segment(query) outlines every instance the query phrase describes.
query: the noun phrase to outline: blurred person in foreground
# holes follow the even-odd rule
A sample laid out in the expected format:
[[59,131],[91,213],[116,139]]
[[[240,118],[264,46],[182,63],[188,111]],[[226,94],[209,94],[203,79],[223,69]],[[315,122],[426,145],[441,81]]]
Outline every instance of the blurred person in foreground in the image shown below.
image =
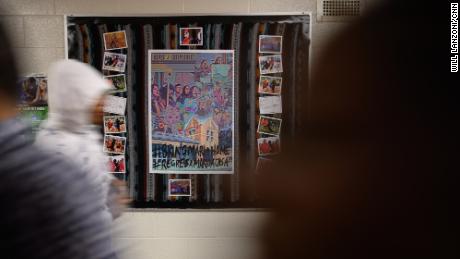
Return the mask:
[[[325,259],[344,258],[388,259],[403,258],[456,258],[449,249],[457,238],[439,234],[451,227],[447,211],[450,186],[446,184],[435,193],[435,185],[449,175],[458,172],[458,100],[452,90],[454,82],[443,83],[449,76],[450,67],[448,35],[438,24],[449,21],[448,11],[444,19],[434,19],[440,8],[448,10],[450,6],[442,3],[405,1],[387,1],[386,4],[362,17],[340,33],[326,46],[313,72],[312,90],[308,99],[310,106],[301,113],[303,117],[299,123],[301,129],[294,140],[285,140],[283,155],[265,172],[264,183],[260,185],[268,206],[275,209],[264,229],[263,242],[264,253],[262,258],[270,259],[291,258]],[[436,242],[442,242],[443,249],[436,249]],[[307,98],[302,96],[302,105],[307,104]],[[443,215],[438,222],[434,214]],[[450,27],[447,22],[443,26]]]
[[53,155],[34,145],[25,138],[27,128],[16,119],[16,111],[15,106],[17,98],[16,81],[18,77],[13,54],[4,30],[0,24],[0,102],[0,204],[1,208],[0,219],[0,250],[2,254],[2,258],[49,259],[115,258],[111,243],[111,234],[110,227],[100,209],[104,204],[97,199],[97,194],[92,186],[89,178],[85,172],[81,171],[79,166],[68,162],[63,156]]
[[104,79],[101,73],[87,64],[74,60],[63,60],[53,63],[49,71],[48,78],[49,112],[48,119],[42,125],[36,139],[36,145],[56,153],[65,155],[69,159],[76,163],[87,174],[105,205],[102,209],[105,213],[109,221],[120,216],[124,207],[129,201],[124,183],[108,173],[107,156],[102,152],[103,148],[102,136],[100,132],[100,127],[103,123],[103,107],[105,98],[111,88],[109,81]]

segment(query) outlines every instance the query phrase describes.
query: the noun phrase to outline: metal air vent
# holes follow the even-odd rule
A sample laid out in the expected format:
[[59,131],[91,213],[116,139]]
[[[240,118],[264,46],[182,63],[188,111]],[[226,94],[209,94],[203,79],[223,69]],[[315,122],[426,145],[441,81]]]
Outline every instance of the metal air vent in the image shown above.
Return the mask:
[[363,5],[363,0],[318,0],[318,21],[344,21],[359,17],[362,11]]

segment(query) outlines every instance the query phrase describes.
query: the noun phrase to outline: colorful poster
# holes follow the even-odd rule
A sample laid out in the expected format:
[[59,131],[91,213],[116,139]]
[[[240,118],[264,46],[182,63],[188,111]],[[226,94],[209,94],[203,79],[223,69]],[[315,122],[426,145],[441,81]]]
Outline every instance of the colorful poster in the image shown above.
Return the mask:
[[47,119],[48,109],[48,99],[47,78],[43,75],[31,75],[33,76],[24,77],[20,78],[17,85],[18,88],[19,98],[17,106],[19,111],[19,117],[26,123],[31,126],[31,132],[27,136],[33,139],[38,131],[41,123]]
[[234,170],[234,56],[233,50],[149,50],[149,85],[148,89],[149,131],[149,138],[151,142],[149,146],[150,173],[177,174],[232,174]]
[[47,78],[42,75],[34,75],[32,76],[20,78],[17,86],[19,94],[18,107],[28,107],[47,106],[48,95],[47,86]]

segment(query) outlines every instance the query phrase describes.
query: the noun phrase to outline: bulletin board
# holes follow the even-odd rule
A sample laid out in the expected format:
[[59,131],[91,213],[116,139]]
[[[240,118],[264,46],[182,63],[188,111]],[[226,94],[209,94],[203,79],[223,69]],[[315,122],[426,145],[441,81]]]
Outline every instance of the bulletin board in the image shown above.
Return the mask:
[[[126,130],[122,136],[126,138],[126,165],[125,172],[116,176],[127,181],[136,208],[255,208],[260,206],[258,200],[264,195],[257,192],[257,184],[263,177],[263,166],[269,166],[271,159],[281,152],[283,139],[295,137],[299,113],[308,111],[308,104],[297,102],[298,96],[308,94],[309,84],[310,14],[299,13],[295,14],[233,15],[122,17],[66,16],[67,54],[69,58],[80,60],[92,65],[108,77],[123,77],[126,82],[126,89],[112,94],[126,99]],[[111,60],[124,60],[124,72],[119,72]],[[125,38],[121,45],[113,43],[117,37]]]

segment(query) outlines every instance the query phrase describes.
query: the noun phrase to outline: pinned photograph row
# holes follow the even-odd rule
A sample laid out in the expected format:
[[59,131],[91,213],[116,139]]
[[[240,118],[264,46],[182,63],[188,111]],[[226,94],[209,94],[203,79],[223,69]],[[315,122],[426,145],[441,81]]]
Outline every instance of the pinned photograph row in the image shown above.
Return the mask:
[[110,113],[118,115],[125,115],[127,99],[123,97],[108,95],[105,99],[103,110],[106,113]]
[[201,27],[187,27],[183,28],[180,28],[180,46],[203,46],[203,28]]
[[281,55],[269,55],[265,56],[259,56],[259,64],[260,72],[262,75],[266,74],[281,73],[283,72],[282,57]]
[[103,120],[104,122],[104,133],[107,134],[115,134],[126,133],[126,120],[125,116],[104,116]]
[[282,52],[282,48],[283,36],[273,35],[260,35],[259,38],[259,53],[276,54],[281,54]]
[[126,78],[125,74],[116,74],[118,75],[104,76],[104,80],[105,79],[110,81],[113,88],[110,92],[113,93],[119,93],[126,92],[127,89]]
[[126,31],[122,30],[124,31],[118,31],[105,33],[103,34],[104,46],[106,51],[111,50],[125,49],[128,48],[126,33]]
[[125,155],[126,145],[126,137],[121,137],[110,135],[105,135],[104,138],[104,142],[103,151],[104,153]]
[[174,196],[178,197],[183,196],[191,196],[191,190],[192,188],[191,183],[191,179],[169,179],[168,186],[168,195],[174,197]]
[[259,106],[260,114],[281,114],[282,112],[282,101],[281,96],[266,96],[262,97],[259,97]]
[[116,155],[112,156],[108,156],[107,158],[107,162],[106,164],[108,173],[126,173],[126,163],[125,156],[123,155]]
[[282,119],[280,119],[272,117],[264,116],[260,116],[258,126],[257,132],[260,134],[264,134],[274,136],[279,136],[281,131],[281,129]]
[[260,138],[257,140],[258,144],[258,152],[259,156],[265,156],[274,155],[280,153],[281,147],[280,142],[280,138],[278,137],[268,137],[266,138]]
[[260,77],[258,91],[259,94],[274,95],[279,95],[281,94],[282,86],[282,77],[278,77],[266,76],[262,75]]
[[105,51],[103,58],[103,65],[102,70],[113,71],[123,73],[125,72],[126,67],[127,55],[118,53],[106,52]]

